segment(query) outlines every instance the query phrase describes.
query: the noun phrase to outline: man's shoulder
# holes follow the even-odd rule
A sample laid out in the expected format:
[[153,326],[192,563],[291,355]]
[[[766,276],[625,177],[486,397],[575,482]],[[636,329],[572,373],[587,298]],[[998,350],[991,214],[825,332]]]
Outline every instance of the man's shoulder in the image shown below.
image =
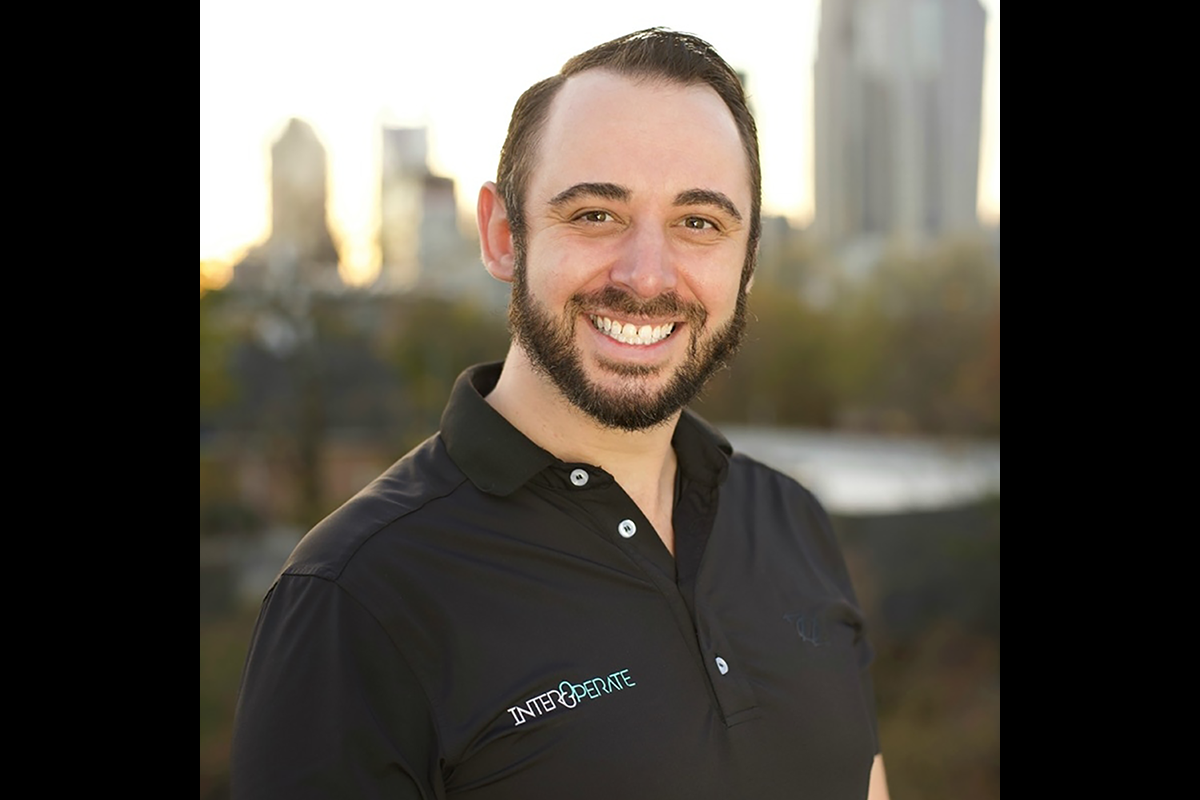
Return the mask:
[[730,457],[728,475],[721,488],[721,501],[718,512],[724,517],[772,523],[769,527],[777,529],[807,530],[823,537],[832,537],[832,525],[828,512],[820,500],[798,477],[736,450]]
[[751,549],[772,554],[770,560],[777,565],[792,565],[803,562],[832,577],[852,597],[839,537],[832,519],[816,495],[794,476],[736,451],[731,457],[729,474],[723,486],[717,514],[717,524],[721,529],[737,532],[733,540],[743,543],[752,542]]
[[817,502],[811,492],[798,479],[778,468],[765,463],[741,451],[734,451],[729,458],[729,470],[725,485],[727,489],[742,492],[749,491],[753,493],[764,491],[777,492],[807,502]]
[[440,434],[435,434],[404,456],[359,492],[314,527],[299,543],[283,569],[285,575],[310,575],[336,581],[358,552],[383,530],[393,529],[406,518],[423,510],[432,503],[452,495],[468,481],[448,455]]

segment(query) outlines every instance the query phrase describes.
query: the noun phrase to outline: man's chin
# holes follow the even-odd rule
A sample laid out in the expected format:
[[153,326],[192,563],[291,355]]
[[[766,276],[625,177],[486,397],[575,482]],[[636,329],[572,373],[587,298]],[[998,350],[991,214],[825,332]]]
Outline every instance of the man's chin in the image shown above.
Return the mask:
[[671,422],[690,398],[683,402],[673,382],[664,375],[661,367],[623,362],[608,362],[584,371],[583,380],[563,380],[563,373],[555,373],[552,377],[563,395],[568,401],[602,426],[631,432],[649,429]]
[[615,360],[602,358],[597,360],[597,370],[600,374],[601,379],[605,376],[615,376],[620,378],[643,379],[651,379],[661,375],[664,371],[664,366],[656,364],[649,364]]

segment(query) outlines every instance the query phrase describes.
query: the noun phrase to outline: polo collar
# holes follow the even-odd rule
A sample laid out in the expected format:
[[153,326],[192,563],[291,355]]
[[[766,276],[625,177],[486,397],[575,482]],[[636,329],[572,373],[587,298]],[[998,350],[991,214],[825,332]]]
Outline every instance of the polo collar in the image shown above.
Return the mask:
[[[493,362],[470,367],[458,377],[442,417],[440,434],[452,459],[480,491],[506,497],[528,482],[534,475],[553,465],[566,466],[557,457],[535,444],[513,426],[484,399],[497,384],[504,362]],[[727,440],[714,428],[690,410],[685,408],[672,438],[681,470],[687,478],[717,487],[724,479],[732,449]]]
[[729,459],[733,452],[732,447],[725,437],[712,425],[689,409],[685,408],[676,427],[672,440],[680,469],[686,478],[714,487],[723,483],[729,469]]

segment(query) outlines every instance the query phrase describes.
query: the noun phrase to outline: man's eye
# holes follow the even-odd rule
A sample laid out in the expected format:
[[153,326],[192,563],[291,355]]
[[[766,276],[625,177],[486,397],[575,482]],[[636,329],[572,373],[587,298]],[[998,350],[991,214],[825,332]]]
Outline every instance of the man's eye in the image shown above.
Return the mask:
[[690,229],[699,230],[715,229],[716,226],[709,220],[704,218],[692,216],[693,217],[687,217],[684,221],[684,226]]
[[577,220],[592,223],[603,223],[612,221],[612,216],[609,212],[597,210],[584,212],[576,217]]

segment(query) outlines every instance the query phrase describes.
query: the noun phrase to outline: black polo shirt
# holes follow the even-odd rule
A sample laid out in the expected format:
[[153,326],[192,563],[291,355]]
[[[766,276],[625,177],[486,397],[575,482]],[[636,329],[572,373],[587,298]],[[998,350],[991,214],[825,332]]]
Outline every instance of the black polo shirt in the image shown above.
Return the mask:
[[501,364],[471,368],[460,377],[444,414],[442,429],[311,531],[301,542],[264,601],[243,677],[231,758],[235,798],[721,798],[864,799],[877,740],[863,624],[837,542],[818,502],[794,480],[738,454],[699,417],[685,411],[673,437],[680,469],[674,515],[676,559],[611,475],[595,465],[562,462],[524,437],[482,399],[496,383]]

